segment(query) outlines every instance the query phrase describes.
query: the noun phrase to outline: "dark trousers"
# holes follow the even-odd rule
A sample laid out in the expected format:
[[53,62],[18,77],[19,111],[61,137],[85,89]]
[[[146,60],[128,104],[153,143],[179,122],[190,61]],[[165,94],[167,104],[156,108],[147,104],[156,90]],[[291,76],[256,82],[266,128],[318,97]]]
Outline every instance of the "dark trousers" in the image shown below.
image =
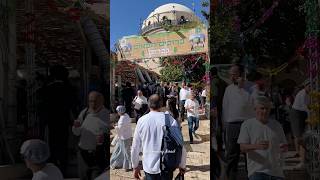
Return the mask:
[[132,117],[132,106],[131,102],[125,102],[126,113],[130,116],[128,117]]
[[199,118],[191,116],[188,117],[188,122],[189,132],[190,142],[193,142],[193,137],[192,133],[196,131],[199,127]]
[[184,104],[185,106],[185,100],[181,100],[180,103],[180,109],[179,107],[180,111],[180,118],[182,122],[184,119],[185,109]]
[[248,180],[284,180],[284,178],[280,177],[271,176],[267,174],[258,172],[256,172],[248,178],[250,179]]
[[239,162],[240,152],[240,146],[237,142],[238,137],[239,135],[242,122],[235,122],[233,123],[227,123],[226,126],[226,152],[227,150],[226,159],[227,163],[226,172],[228,179],[229,180],[237,180],[238,162]]
[[56,123],[58,124],[50,124],[52,123],[48,124],[49,136],[49,145],[51,157],[50,156],[50,161],[56,165],[61,171],[64,175],[66,170],[68,162],[68,141],[69,129],[68,124],[63,125],[63,124]]
[[136,124],[141,116],[142,118],[143,113],[142,108],[138,109],[140,110],[135,109],[136,115]]
[[162,172],[159,174],[150,174],[145,172],[145,180],[172,180],[173,178],[173,173],[172,171],[170,172]]

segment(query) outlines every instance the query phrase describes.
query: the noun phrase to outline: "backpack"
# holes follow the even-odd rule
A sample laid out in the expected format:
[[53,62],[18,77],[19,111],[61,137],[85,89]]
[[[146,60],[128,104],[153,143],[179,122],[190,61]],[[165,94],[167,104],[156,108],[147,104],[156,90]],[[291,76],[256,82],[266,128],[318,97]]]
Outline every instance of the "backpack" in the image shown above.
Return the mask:
[[183,144],[183,140],[180,128],[178,127],[174,127],[170,125],[170,121],[169,114],[165,114],[165,126],[163,126],[163,136],[161,148],[161,152],[160,167],[161,171],[173,171],[177,168],[178,168],[181,161],[182,152]]

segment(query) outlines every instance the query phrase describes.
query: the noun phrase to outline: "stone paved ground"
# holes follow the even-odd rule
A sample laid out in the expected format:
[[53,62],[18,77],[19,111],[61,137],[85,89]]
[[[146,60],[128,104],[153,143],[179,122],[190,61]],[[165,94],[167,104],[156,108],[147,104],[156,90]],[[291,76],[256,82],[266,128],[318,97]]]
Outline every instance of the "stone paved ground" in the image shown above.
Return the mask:
[[[209,174],[210,168],[210,137],[209,120],[200,120],[200,126],[197,132],[197,136],[194,140],[194,144],[189,144],[188,126],[186,121],[182,122],[182,131],[184,138],[185,142],[185,146],[187,150],[187,171],[185,175],[186,180],[210,180]],[[133,179],[133,171],[127,172],[121,169],[110,170],[110,176],[112,180],[128,180]],[[133,131],[135,127],[135,123],[132,124]],[[112,136],[114,136],[114,130],[112,130]],[[179,173],[176,170],[175,174]],[[113,149],[111,147],[111,152]]]

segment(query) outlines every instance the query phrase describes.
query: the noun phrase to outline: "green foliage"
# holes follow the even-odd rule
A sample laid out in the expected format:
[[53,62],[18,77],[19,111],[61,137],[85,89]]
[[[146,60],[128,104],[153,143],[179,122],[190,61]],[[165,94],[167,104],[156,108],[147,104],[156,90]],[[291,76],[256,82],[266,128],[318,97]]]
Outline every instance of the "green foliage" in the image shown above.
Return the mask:
[[238,33],[234,31],[233,24],[234,11],[227,7],[220,7],[211,15],[210,22],[209,34],[210,38],[210,45],[211,57],[214,61],[215,64],[230,63],[235,59],[240,56],[239,39]]
[[161,81],[168,82],[172,82],[181,81],[183,78],[184,71],[182,67],[183,66],[177,65],[167,65],[162,69],[160,71],[160,77]]
[[[202,15],[203,15],[208,22],[210,15],[210,13],[205,11],[206,10],[201,10]],[[209,7],[210,3],[208,0],[204,1],[202,1],[201,5],[203,5],[201,6],[205,8]]]
[[[232,7],[226,5],[222,6],[220,2],[216,10],[211,10],[210,25],[209,33],[210,39],[210,45],[211,59],[213,59],[214,63],[230,63],[236,59],[239,60],[243,60],[247,56],[252,56],[256,65],[261,66],[276,67],[288,61],[294,55],[296,50],[304,42],[305,22],[305,14],[302,9],[305,0],[278,1],[279,3],[270,14],[266,13],[272,6],[273,1],[263,1],[249,0]],[[240,21],[239,30],[236,30],[235,19],[236,15]],[[266,20],[259,23],[260,18],[267,16]]]

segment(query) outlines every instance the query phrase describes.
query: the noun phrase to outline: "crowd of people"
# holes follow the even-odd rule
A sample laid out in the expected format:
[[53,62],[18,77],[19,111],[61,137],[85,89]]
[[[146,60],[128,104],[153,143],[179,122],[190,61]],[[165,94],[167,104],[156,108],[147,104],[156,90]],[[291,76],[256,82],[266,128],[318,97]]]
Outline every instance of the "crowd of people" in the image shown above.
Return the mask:
[[[33,179],[38,180],[47,179],[58,180],[68,177],[68,170],[71,161],[75,156],[78,162],[78,175],[81,180],[94,180],[104,173],[109,165],[109,161],[107,159],[107,155],[109,143],[108,121],[109,117],[109,111],[104,107],[105,99],[103,94],[103,90],[99,88],[96,81],[94,87],[90,85],[90,91],[87,102],[84,102],[85,108],[81,105],[76,93],[77,91],[70,81],[68,70],[61,65],[50,67],[50,76],[43,82],[42,87],[38,88],[36,92],[37,98],[36,110],[38,115],[33,123],[28,122],[27,127],[33,129],[29,133],[21,148],[21,153],[28,168],[32,170],[33,174]],[[76,145],[72,142],[77,140]],[[30,133],[31,132],[39,132],[37,133]],[[83,110],[78,109],[83,108]]]
[[135,117],[137,122],[141,115],[148,111],[147,102],[150,96],[154,94],[158,94],[160,98],[162,108],[163,107],[170,107],[172,113],[175,118],[181,121],[185,121],[185,115],[186,111],[184,105],[185,101],[190,98],[190,92],[192,91],[195,95],[196,100],[199,102],[200,108],[205,108],[207,92],[206,87],[202,87],[202,89],[195,88],[189,83],[182,82],[180,86],[178,82],[172,82],[150,83],[145,83],[140,85],[136,88],[132,86],[131,82],[126,82],[124,87],[122,87],[121,93],[116,95],[119,96],[115,99],[120,99],[118,103],[124,105],[126,109],[126,111],[130,117]]
[[[164,134],[163,128],[165,124],[166,115],[170,115],[170,125],[177,128],[182,137],[182,130],[180,125],[186,118],[188,123],[189,137],[189,143],[193,145],[193,137],[199,127],[199,110],[205,106],[206,90],[198,91],[190,85],[188,85],[183,81],[180,88],[178,83],[161,83],[157,84],[153,87],[146,84],[139,86],[135,96],[134,90],[128,81],[125,88],[122,91],[123,98],[123,103],[117,106],[116,110],[120,118],[115,126],[116,134],[111,145],[115,145],[110,162],[111,169],[121,168],[127,171],[134,170],[134,178],[139,179],[141,178],[140,170],[143,168],[145,174],[145,178],[149,180],[158,179],[164,179],[168,180],[173,178],[173,170],[166,171],[161,168],[161,150]],[[183,148],[182,154],[179,163],[180,177],[185,173],[186,154],[186,150]],[[136,127],[132,136],[131,118],[135,119]],[[143,167],[139,166],[139,155],[143,155],[142,161]]]
[[273,92],[269,93],[266,82],[260,75],[255,81],[255,83],[250,82],[245,79],[244,70],[243,66],[234,63],[229,70],[231,84],[228,85],[218,77],[217,69],[213,68],[211,71],[212,78],[212,89],[211,114],[214,121],[211,125],[214,130],[211,137],[215,140],[216,148],[213,148],[211,153],[215,160],[213,169],[214,177],[218,179],[221,175],[222,165],[218,162],[224,162],[225,166],[225,174],[228,180],[235,180],[239,178],[238,169],[238,165],[241,153],[245,154],[246,160],[247,177],[251,180],[263,179],[261,180],[273,179],[277,180],[284,179],[283,164],[283,153],[287,151],[292,138],[290,134],[294,135],[295,143],[296,157],[300,157],[300,162],[296,168],[300,168],[304,167],[304,149],[302,146],[302,137],[305,130],[306,120],[309,112],[308,108],[310,87],[309,81],[305,81],[302,89],[295,95],[286,94],[282,97],[277,88],[273,88]]

